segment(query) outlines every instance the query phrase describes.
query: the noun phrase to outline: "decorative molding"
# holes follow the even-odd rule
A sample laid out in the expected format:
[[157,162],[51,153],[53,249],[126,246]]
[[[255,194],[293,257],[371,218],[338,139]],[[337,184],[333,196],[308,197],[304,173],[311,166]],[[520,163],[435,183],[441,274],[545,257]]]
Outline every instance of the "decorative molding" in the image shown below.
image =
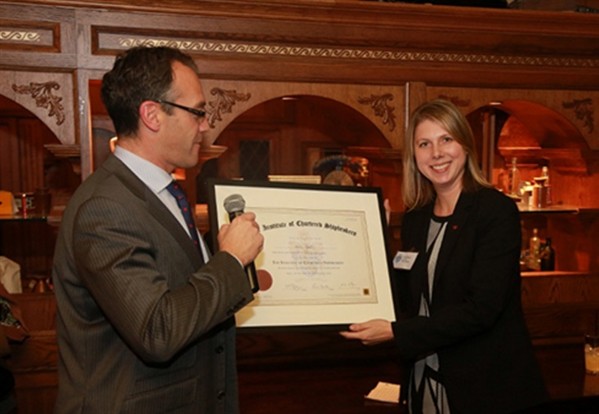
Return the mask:
[[238,101],[247,101],[251,98],[251,94],[247,94],[239,93],[235,90],[225,90],[218,88],[212,88],[210,93],[217,98],[213,101],[208,102],[208,107],[206,111],[208,115],[208,122],[211,128],[214,128],[216,121],[222,121],[222,117],[221,114],[232,112],[232,108],[236,103]]
[[208,52],[232,54],[247,54],[265,56],[285,56],[307,58],[320,58],[393,61],[410,62],[432,62],[474,64],[536,66],[567,67],[599,68],[599,58],[588,58],[584,59],[551,57],[547,56],[515,56],[486,54],[409,51],[351,48],[319,47],[275,45],[219,41],[211,41],[169,38],[119,37],[117,43],[120,48],[125,49],[135,46],[171,46],[189,52],[204,53]]
[[393,100],[394,98],[392,94],[388,93],[381,95],[372,95],[369,97],[358,97],[358,101],[360,104],[369,105],[374,111],[375,116],[381,117],[384,125],[389,125],[389,130],[392,131],[396,128],[395,116],[393,112],[395,108],[389,105],[388,102]]
[[0,41],[17,42],[32,42],[39,43],[42,37],[40,33],[36,32],[16,30],[0,30]]
[[60,85],[54,81],[50,81],[45,83],[40,83],[30,82],[29,85],[23,85],[19,86],[15,84],[12,85],[12,89],[17,93],[22,94],[30,94],[35,100],[37,107],[41,107],[49,109],[48,116],[51,117],[55,116],[57,120],[57,125],[61,125],[65,120],[64,108],[62,104],[61,105],[62,98],[52,94],[52,90],[60,90]]
[[4,49],[13,52],[28,52],[39,51],[56,53],[60,51],[60,39],[61,27],[59,22],[41,22],[9,20],[0,19],[0,49]]
[[61,159],[68,158],[80,158],[81,154],[81,149],[79,144],[69,144],[71,145],[63,144],[45,144],[44,147],[56,157]]
[[583,126],[588,129],[588,133],[592,133],[594,130],[594,112],[593,103],[591,98],[587,98],[583,99],[575,99],[569,102],[562,102],[562,106],[566,109],[573,109],[575,115],[577,120],[583,121]]
[[81,175],[81,148],[79,144],[45,144],[44,147],[57,158],[62,159],[67,159],[73,171],[77,175]]

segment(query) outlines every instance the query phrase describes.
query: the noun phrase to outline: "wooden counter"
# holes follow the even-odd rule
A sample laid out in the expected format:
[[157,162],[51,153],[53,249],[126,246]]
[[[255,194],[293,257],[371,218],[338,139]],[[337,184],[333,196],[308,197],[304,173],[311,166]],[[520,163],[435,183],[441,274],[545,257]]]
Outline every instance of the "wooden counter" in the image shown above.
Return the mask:
[[[325,328],[294,330],[258,330],[245,328],[238,331],[238,365],[241,414],[302,414],[311,413],[356,414],[394,413],[401,412],[400,407],[365,401],[364,397],[379,381],[399,383],[402,375],[401,365],[391,344],[368,348],[356,342],[343,340],[335,330]],[[525,309],[527,321],[530,326],[536,353],[553,402],[542,413],[596,413],[599,408],[599,376],[585,375],[582,339],[586,329],[594,324],[599,313],[599,302],[561,303],[533,303],[528,301]],[[24,318],[31,331],[31,336],[25,343],[12,346],[13,354],[8,362],[16,378],[16,394],[20,414],[39,414],[52,413],[57,390],[57,352],[55,326],[56,305],[52,292],[15,295],[22,308]],[[524,279],[523,293],[530,288]]]

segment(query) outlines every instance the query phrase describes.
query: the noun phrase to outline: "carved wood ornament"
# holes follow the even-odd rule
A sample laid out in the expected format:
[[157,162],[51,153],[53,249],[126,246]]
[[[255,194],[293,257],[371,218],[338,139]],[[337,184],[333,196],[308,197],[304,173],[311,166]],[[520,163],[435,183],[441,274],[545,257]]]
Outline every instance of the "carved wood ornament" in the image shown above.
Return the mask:
[[136,46],[163,46],[174,47],[188,52],[199,53],[212,52],[232,54],[270,56],[285,56],[307,58],[321,58],[412,62],[431,62],[454,63],[526,66],[549,66],[588,67],[595,68],[599,66],[599,59],[591,58],[572,58],[544,56],[528,56],[482,53],[453,53],[405,50],[357,48],[316,47],[278,44],[270,44],[247,42],[212,40],[179,39],[166,37],[162,38],[151,38],[119,37],[117,41],[120,48],[125,49]]
[[368,105],[373,109],[375,116],[381,117],[384,125],[389,125],[389,130],[392,131],[395,129],[396,125],[394,111],[394,107],[389,105],[388,102],[394,99],[393,95],[389,93],[381,95],[372,95],[369,97],[358,97],[357,101],[361,104]]
[[228,113],[232,113],[232,108],[236,103],[238,101],[247,101],[251,98],[251,94],[247,94],[239,93],[235,90],[225,90],[218,88],[212,88],[210,93],[217,98],[212,101],[208,102],[208,107],[206,111],[208,114],[208,122],[211,128],[214,128],[216,121],[222,121],[222,117],[221,114]]
[[15,30],[0,30],[0,40],[10,42],[40,42],[41,38],[40,33],[31,31]]
[[52,89],[59,90],[61,86],[56,82],[51,81],[44,83],[38,83],[30,82],[29,85],[19,85],[13,84],[12,88],[16,93],[23,94],[30,94],[35,100],[37,107],[40,107],[49,109],[48,116],[51,117],[55,116],[57,120],[57,125],[61,125],[65,120],[64,108],[62,104],[61,105],[62,98],[52,94]]
[[565,109],[573,109],[577,119],[583,121],[583,126],[587,128],[589,133],[592,133],[594,130],[594,118],[593,114],[594,112],[592,98],[587,98],[585,99],[575,99],[569,102],[563,102],[562,105]]

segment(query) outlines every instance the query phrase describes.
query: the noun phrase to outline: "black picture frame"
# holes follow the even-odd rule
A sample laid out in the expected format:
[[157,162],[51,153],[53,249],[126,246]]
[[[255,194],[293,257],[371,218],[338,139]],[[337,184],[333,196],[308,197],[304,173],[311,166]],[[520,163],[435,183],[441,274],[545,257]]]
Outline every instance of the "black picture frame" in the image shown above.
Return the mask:
[[218,250],[217,232],[220,227],[229,221],[229,215],[224,206],[224,200],[232,194],[243,196],[246,211],[253,211],[265,240],[264,249],[256,259],[255,264],[261,286],[253,302],[236,314],[238,327],[258,328],[271,327],[338,326],[375,318],[396,319],[391,280],[392,270],[387,243],[387,226],[380,188],[279,182],[211,179],[207,183],[210,230],[214,249]]

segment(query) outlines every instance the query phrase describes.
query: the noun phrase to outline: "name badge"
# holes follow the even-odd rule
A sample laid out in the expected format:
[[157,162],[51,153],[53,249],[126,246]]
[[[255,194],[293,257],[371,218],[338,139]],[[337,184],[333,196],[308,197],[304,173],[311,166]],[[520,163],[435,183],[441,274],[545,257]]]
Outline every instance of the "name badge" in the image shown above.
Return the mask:
[[417,252],[406,252],[398,251],[393,260],[393,268],[401,270],[410,270],[414,263],[418,254]]

